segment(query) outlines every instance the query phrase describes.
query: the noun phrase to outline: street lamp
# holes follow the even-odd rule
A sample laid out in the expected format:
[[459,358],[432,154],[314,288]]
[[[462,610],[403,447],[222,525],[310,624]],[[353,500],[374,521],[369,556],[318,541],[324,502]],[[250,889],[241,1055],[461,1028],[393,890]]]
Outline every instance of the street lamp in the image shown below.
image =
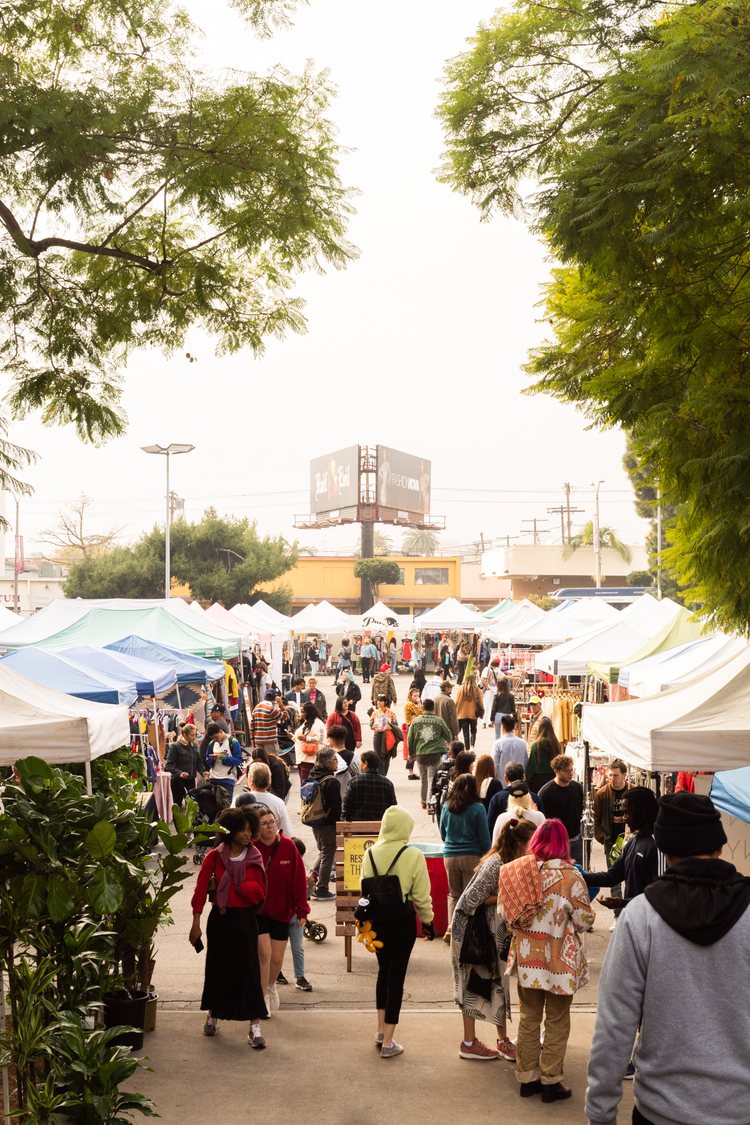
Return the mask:
[[184,454],[195,450],[195,445],[183,443],[173,443],[165,447],[157,444],[141,447],[143,451],[149,454],[163,455],[166,459],[166,513],[165,536],[165,599],[169,601],[170,595],[171,578],[170,571],[170,455]]
[[600,479],[595,486],[595,509],[593,525],[593,542],[595,558],[595,579],[596,589],[601,588],[601,552],[600,529],[599,506],[599,491],[601,484],[606,483]]

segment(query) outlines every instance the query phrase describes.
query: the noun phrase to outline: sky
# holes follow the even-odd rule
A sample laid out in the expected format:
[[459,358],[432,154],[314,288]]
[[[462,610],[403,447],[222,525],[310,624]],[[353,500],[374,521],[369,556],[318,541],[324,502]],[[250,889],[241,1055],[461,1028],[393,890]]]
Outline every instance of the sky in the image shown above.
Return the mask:
[[84,493],[91,498],[89,531],[100,533],[117,526],[125,543],[164,520],[165,460],[141,453],[143,444],[194,443],[195,451],[172,460],[172,487],[185,501],[185,517],[198,520],[210,504],[222,514],[255,518],[260,532],[294,538],[322,553],[351,552],[359,542],[356,528],[295,532],[294,519],[308,513],[309,460],[352,444],[384,444],[432,460],[432,514],[445,517],[444,549],[467,548],[482,537],[486,543],[531,540],[534,518],[543,542],[560,542],[560,517],[546,511],[562,502],[564,481],[570,482],[579,525],[593,516],[594,482],[600,481],[601,522],[630,544],[642,543],[646,525],[635,514],[629,481],[621,466],[623,434],[593,431],[573,408],[541,396],[525,397],[523,365],[529,350],[545,338],[540,291],[551,267],[544,250],[519,220],[500,218],[482,223],[473,204],[436,180],[443,139],[435,114],[444,66],[494,7],[478,0],[382,0],[376,7],[345,0],[313,0],[299,11],[293,27],[260,42],[223,0],[188,0],[186,7],[204,32],[197,65],[218,75],[226,68],[263,73],[279,62],[296,73],[309,61],[328,72],[338,92],[330,110],[343,148],[341,179],[358,192],[349,235],[360,256],[346,270],[300,276],[297,293],[306,300],[307,333],[270,341],[262,358],[246,352],[217,359],[211,338],[194,332],[185,350],[172,355],[138,351],[128,361],[122,405],[128,419],[127,435],[100,447],[83,445],[70,428],[43,428],[36,418],[12,424],[8,438],[38,451],[41,459],[27,474],[35,495],[21,504],[21,525],[27,556],[43,546],[44,533],[67,503]]

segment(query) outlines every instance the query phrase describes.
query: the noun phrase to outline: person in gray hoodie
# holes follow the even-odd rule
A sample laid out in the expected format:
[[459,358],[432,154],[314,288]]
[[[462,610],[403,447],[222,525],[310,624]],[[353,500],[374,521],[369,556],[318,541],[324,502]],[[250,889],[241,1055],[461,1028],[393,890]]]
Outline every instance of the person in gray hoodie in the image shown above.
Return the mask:
[[708,796],[682,792],[662,797],[653,831],[657,846],[666,855],[668,870],[625,907],[610,943],[601,972],[597,1015],[589,1063],[586,1114],[590,1125],[616,1125],[622,1085],[636,1033],[640,1031],[634,1054],[634,1125],[702,1125],[711,1120],[726,1125],[747,1125],[750,1121],[750,1007],[747,989],[750,967],[750,881],[720,857],[727,840],[718,812]]

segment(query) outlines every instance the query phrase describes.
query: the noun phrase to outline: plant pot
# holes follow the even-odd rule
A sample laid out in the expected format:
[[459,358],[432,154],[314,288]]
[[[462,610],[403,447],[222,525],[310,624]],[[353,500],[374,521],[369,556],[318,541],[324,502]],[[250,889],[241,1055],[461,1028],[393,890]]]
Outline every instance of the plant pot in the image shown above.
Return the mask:
[[143,1029],[145,1033],[153,1032],[156,1029],[158,993],[150,991],[148,995],[146,1006],[144,1024]]
[[106,1028],[126,1026],[137,1030],[123,1032],[111,1041],[117,1045],[127,1046],[133,1049],[141,1049],[143,1045],[144,1026],[148,993],[141,991],[126,992],[120,991],[106,994],[103,999],[104,1007],[104,1023]]

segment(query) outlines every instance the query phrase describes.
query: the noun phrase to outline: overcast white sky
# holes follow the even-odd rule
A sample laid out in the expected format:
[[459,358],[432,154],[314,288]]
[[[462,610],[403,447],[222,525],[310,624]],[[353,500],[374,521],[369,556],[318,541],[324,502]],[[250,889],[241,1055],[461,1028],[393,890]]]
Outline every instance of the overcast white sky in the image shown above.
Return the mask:
[[189,345],[199,362],[151,353],[134,355],[128,368],[123,406],[129,418],[128,435],[101,448],[83,447],[69,430],[44,429],[34,420],[14,425],[9,437],[40,452],[40,463],[28,474],[36,494],[21,507],[27,555],[64,505],[83,491],[93,498],[91,531],[120,525],[130,540],[164,517],[164,461],[139,452],[145,443],[193,442],[197,450],[173,461],[172,487],[186,499],[186,516],[194,520],[211,503],[222,513],[253,516],[262,532],[282,533],[322,550],[354,548],[355,529],[294,533],[294,515],[307,513],[308,460],[350,444],[379,442],[431,459],[433,472],[432,514],[446,516],[445,545],[510,535],[529,538],[533,517],[550,529],[549,542],[560,541],[560,520],[545,510],[561,502],[563,482],[571,482],[582,522],[592,517],[593,481],[601,480],[601,519],[629,543],[642,542],[644,525],[635,515],[629,483],[621,467],[623,435],[588,431],[576,411],[545,398],[524,396],[521,368],[529,348],[543,338],[538,293],[550,267],[541,248],[518,221],[499,219],[482,225],[472,204],[435,181],[443,139],[434,115],[443,66],[494,7],[478,0],[382,0],[377,6],[344,0],[312,0],[291,29],[259,43],[220,0],[189,0],[186,6],[207,33],[200,51],[204,67],[263,71],[277,61],[298,72],[308,59],[329,70],[339,92],[331,111],[343,144],[351,150],[342,161],[342,179],[360,192],[350,234],[362,256],[345,271],[300,278],[299,291],[307,300],[308,333],[271,342],[261,360],[247,353],[217,360],[209,338],[194,338]]

